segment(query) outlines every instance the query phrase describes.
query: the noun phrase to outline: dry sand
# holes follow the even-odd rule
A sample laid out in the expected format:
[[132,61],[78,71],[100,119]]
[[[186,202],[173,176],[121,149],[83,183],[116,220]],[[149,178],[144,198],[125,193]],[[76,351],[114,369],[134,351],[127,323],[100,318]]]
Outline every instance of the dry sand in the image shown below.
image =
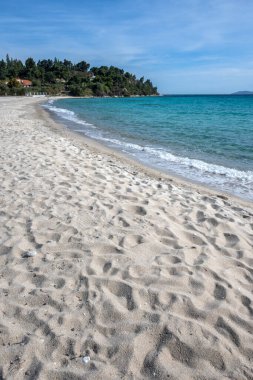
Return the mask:
[[[0,103],[0,290],[0,379],[108,379],[112,380],[123,379],[227,379],[246,380],[253,379],[253,210],[251,205],[210,191],[179,183],[166,177],[159,179],[110,154],[100,153],[78,137],[72,137],[34,107],[39,99],[23,98],[1,98]],[[33,258],[26,254],[31,251],[38,253]]]

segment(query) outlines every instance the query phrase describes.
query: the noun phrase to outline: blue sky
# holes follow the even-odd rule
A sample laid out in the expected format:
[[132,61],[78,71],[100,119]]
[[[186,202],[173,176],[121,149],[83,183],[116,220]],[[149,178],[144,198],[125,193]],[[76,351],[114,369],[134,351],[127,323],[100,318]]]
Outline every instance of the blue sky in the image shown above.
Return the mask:
[[0,57],[5,57],[6,53],[15,58],[26,59],[29,55],[36,59],[47,58],[67,58],[76,62],[84,59],[93,66],[104,65],[114,65],[136,74],[152,80],[161,93],[228,93],[239,90],[253,90],[253,0],[88,0],[45,0],[41,1],[27,0],[0,0]]

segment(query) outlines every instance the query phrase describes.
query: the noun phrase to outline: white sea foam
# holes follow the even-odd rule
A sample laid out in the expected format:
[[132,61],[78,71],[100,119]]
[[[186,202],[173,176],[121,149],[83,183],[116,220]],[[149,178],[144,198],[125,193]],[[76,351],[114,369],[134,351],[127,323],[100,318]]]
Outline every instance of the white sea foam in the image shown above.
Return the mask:
[[151,156],[159,158],[163,161],[171,163],[177,164],[188,169],[196,169],[203,174],[215,174],[220,176],[224,176],[228,178],[241,180],[246,183],[253,181],[253,171],[241,171],[237,169],[225,167],[220,165],[212,164],[199,160],[175,155],[162,149],[157,149],[152,147],[144,146],[114,139],[106,138],[102,138],[102,140],[110,142],[117,145],[125,148],[129,148],[137,151],[147,153]]
[[55,113],[59,116],[63,118],[81,125],[88,126],[92,128],[94,128],[96,127],[92,124],[88,123],[85,121],[79,118],[75,113],[75,112],[65,109],[56,107],[52,104],[54,104],[54,101],[51,100],[49,104],[47,103],[44,107]]
[[149,152],[158,156],[167,161],[175,162],[188,167],[198,169],[203,173],[207,172],[224,176],[231,178],[237,178],[241,180],[249,181],[253,181],[253,171],[242,171],[232,168],[225,167],[220,165],[212,164],[199,160],[185,157],[176,156],[168,152],[152,149],[154,148],[144,148]]

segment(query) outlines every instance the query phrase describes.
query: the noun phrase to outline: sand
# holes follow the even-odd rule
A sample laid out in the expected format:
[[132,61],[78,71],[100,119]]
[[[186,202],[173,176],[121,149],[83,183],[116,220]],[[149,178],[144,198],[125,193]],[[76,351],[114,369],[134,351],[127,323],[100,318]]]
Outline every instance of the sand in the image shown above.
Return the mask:
[[225,379],[248,380],[253,378],[253,207],[246,202],[158,174],[157,176],[115,155],[94,148],[88,142],[67,132],[35,107],[39,100],[32,98],[0,98],[0,318],[0,379],[108,379],[112,380],[125,379]]

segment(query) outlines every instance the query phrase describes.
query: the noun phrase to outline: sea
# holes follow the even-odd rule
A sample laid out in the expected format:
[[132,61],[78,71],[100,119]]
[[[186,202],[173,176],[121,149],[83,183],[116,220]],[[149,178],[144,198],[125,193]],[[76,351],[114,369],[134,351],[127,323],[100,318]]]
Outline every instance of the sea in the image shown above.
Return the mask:
[[127,98],[86,98],[51,100],[44,106],[50,111],[54,113],[55,117],[65,124],[67,128],[96,140],[111,148],[123,152],[141,163],[164,172],[235,195],[247,200],[253,201],[253,96],[219,95],[181,95],[174,96],[139,97]]

